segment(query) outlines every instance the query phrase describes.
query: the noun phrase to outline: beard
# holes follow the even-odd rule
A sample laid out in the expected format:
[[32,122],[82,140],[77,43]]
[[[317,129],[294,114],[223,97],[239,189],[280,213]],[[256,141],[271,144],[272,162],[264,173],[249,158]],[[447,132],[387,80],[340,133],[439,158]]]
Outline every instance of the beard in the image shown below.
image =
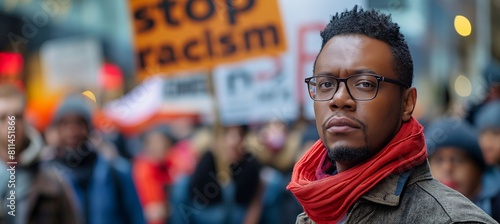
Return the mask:
[[359,163],[364,161],[372,157],[376,152],[371,151],[366,147],[356,147],[341,146],[331,149],[327,149],[328,151],[328,156],[330,160],[338,162],[352,162]]

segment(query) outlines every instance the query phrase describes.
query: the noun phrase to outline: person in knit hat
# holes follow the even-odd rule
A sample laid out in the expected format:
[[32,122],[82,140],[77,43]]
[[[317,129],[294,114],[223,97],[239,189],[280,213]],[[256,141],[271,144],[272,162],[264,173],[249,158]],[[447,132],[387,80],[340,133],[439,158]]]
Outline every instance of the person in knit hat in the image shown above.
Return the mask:
[[497,181],[496,176],[486,172],[487,167],[480,149],[477,138],[477,133],[475,129],[465,121],[457,118],[443,118],[433,122],[425,129],[427,149],[428,151],[431,172],[435,178],[444,184],[456,190],[468,198],[487,213],[491,216],[498,213],[500,208],[493,207],[493,198],[497,197],[500,193],[500,186],[494,183]]
[[92,119],[92,104],[89,99],[79,94],[67,96],[57,109],[52,123],[56,128],[60,137],[60,144],[56,150],[55,157],[52,162],[71,182],[78,198],[86,224],[111,223],[124,223],[143,224],[145,221],[139,199],[131,177],[131,166],[123,160],[118,159],[110,160],[110,157],[104,155],[103,151],[89,138],[93,130]]
[[479,143],[484,156],[484,159],[488,165],[496,166],[500,166],[500,99],[489,103],[479,110],[476,116],[477,121],[476,126],[479,132]]
[[478,144],[476,133],[471,126],[459,119],[445,118],[447,119],[440,119],[435,121],[425,128],[426,142],[432,174],[437,179],[446,185],[457,190],[465,196],[472,200],[476,195],[480,188],[480,178],[482,173],[486,166],[482,157],[481,151]]
[[[491,178],[495,180],[490,185],[490,189],[495,189],[499,188],[500,178],[500,99],[489,103],[479,110],[476,116],[477,123],[476,124],[479,134],[479,143],[486,163],[491,166],[488,170],[485,175],[491,176]],[[500,222],[500,194],[491,200],[493,216],[493,218]]]

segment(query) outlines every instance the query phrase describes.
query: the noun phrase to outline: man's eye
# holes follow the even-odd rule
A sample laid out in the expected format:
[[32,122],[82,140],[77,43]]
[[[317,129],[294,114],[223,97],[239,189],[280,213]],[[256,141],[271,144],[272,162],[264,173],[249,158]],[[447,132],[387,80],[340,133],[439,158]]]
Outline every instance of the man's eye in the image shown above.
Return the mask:
[[364,88],[370,88],[375,87],[375,84],[369,81],[360,81],[354,86]]
[[335,85],[331,82],[322,82],[319,84],[319,88],[325,89],[326,88],[333,88],[334,86]]

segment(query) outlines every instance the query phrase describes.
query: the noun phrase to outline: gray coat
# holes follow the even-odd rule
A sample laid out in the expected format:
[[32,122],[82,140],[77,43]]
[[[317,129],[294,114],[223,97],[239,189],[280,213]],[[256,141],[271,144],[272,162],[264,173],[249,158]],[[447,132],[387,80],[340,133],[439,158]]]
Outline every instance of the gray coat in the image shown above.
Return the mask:
[[[346,223],[456,223],[498,223],[461,194],[443,185],[433,178],[430,172],[427,161],[408,172],[398,175],[391,175],[383,180],[359,199],[355,203],[348,213]],[[311,224],[315,223],[305,213],[301,213],[297,218],[297,223]]]

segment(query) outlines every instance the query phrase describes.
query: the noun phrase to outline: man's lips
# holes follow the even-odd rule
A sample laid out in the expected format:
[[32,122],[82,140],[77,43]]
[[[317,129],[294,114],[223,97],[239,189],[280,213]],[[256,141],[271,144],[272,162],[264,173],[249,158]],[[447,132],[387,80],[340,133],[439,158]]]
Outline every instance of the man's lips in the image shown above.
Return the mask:
[[332,117],[328,122],[326,126],[325,125],[325,129],[327,132],[336,133],[341,133],[351,131],[356,129],[360,129],[360,125],[356,122],[354,120],[350,119],[347,117]]

